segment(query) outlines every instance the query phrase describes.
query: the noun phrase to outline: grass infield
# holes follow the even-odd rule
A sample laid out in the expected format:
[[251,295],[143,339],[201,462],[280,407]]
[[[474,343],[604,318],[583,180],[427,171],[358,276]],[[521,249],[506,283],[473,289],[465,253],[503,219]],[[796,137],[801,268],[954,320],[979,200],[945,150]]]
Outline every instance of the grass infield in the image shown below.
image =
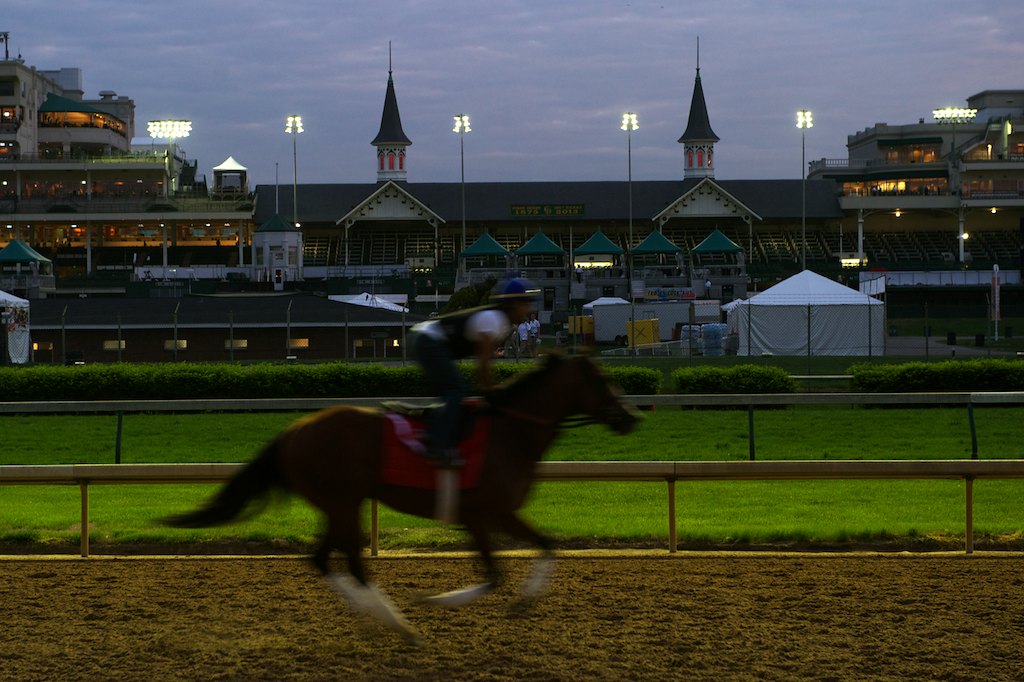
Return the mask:
[[[682,482],[676,484],[678,536],[683,547],[757,547],[947,549],[962,546],[964,524],[963,481],[739,481],[735,482]],[[836,406],[765,410],[754,413],[757,459],[943,459],[971,457],[971,442],[967,411],[959,408],[887,409]],[[211,485],[99,485],[90,487],[91,544],[97,549],[113,544],[124,551],[156,545],[201,547],[252,546],[304,551],[316,536],[320,524],[316,512],[294,497],[276,501],[252,520],[217,530],[164,529],[155,522],[160,517],[194,507],[217,488]],[[665,546],[668,525],[666,485],[661,483],[551,483],[539,484],[524,513],[536,526],[555,536],[563,547]],[[687,410],[663,408],[649,414],[634,435],[618,438],[599,426],[564,431],[547,460],[747,460],[749,448],[746,410]],[[182,415],[156,414],[125,415],[123,427],[121,461],[127,463],[246,461],[274,434],[301,415],[290,413]],[[113,463],[116,416],[5,416],[0,418],[4,440],[0,464]],[[7,551],[74,551],[78,542],[79,490],[72,486],[0,486],[0,542]],[[1024,481],[974,482],[976,547],[1024,549]],[[459,549],[465,545],[462,532],[381,508],[381,546],[394,549]],[[1018,435],[1024,408],[975,408],[980,458],[1024,458],[1024,443]]]

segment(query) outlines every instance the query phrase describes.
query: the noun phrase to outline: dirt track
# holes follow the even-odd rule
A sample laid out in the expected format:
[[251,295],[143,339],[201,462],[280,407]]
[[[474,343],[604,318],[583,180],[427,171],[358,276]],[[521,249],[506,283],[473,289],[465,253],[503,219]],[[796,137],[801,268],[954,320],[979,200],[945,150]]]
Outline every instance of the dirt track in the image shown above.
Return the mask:
[[[559,562],[550,595],[523,616],[512,612],[513,584],[459,611],[437,611],[414,601],[417,594],[458,588],[476,580],[472,562],[461,558],[384,558],[371,561],[372,574],[424,635],[425,645],[414,649],[374,624],[361,623],[319,580],[305,561],[290,559],[0,559],[0,678],[15,680],[203,679],[430,680],[879,679],[1024,680],[1024,560],[1021,556],[677,555],[648,554],[615,558],[573,557]],[[514,580],[524,576],[528,561],[510,557],[503,561]]]

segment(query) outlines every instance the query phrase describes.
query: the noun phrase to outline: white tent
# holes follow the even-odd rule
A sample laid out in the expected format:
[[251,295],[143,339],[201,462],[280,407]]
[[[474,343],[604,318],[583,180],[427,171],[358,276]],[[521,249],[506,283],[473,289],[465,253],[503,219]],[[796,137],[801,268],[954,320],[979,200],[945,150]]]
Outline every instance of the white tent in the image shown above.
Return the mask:
[[389,294],[380,295],[363,292],[356,295],[334,295],[328,296],[329,300],[398,312],[408,312],[408,308],[403,305],[407,300],[407,294]]
[[627,304],[630,302],[620,297],[601,297],[599,298],[584,304],[582,307],[585,311],[592,312],[592,308],[596,306],[620,304]]
[[885,354],[885,308],[882,302],[813,272],[805,270],[744,301],[737,302],[728,313],[729,329],[738,336],[738,355],[761,355],[872,356]]
[[6,354],[12,364],[24,364],[29,361],[31,343],[29,327],[29,301],[4,292],[0,290],[0,312],[2,316],[3,327],[0,328],[6,336]]

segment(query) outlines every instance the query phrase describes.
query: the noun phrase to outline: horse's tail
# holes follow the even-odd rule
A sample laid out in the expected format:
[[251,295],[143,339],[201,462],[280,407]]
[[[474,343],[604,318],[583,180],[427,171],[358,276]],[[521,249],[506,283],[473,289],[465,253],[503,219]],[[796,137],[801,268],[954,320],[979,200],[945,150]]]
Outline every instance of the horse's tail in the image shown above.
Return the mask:
[[265,502],[268,495],[274,488],[284,486],[277,464],[278,439],[266,446],[255,459],[251,461],[222,487],[215,496],[202,507],[194,511],[168,517],[162,520],[163,525],[185,528],[199,528],[223,525],[236,519],[252,516],[260,510],[263,505],[252,506],[254,502]]

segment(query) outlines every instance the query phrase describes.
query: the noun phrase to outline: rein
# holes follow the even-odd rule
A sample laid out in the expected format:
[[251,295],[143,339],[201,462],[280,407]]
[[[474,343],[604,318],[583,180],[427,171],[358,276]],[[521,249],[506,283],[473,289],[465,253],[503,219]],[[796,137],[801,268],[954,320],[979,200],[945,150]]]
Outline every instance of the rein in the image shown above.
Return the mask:
[[567,428],[576,428],[601,423],[598,419],[590,416],[582,415],[568,417],[560,422],[558,422],[521,411],[517,409],[502,406],[500,407],[493,407],[494,410],[512,417],[537,424],[543,426],[556,429]]

